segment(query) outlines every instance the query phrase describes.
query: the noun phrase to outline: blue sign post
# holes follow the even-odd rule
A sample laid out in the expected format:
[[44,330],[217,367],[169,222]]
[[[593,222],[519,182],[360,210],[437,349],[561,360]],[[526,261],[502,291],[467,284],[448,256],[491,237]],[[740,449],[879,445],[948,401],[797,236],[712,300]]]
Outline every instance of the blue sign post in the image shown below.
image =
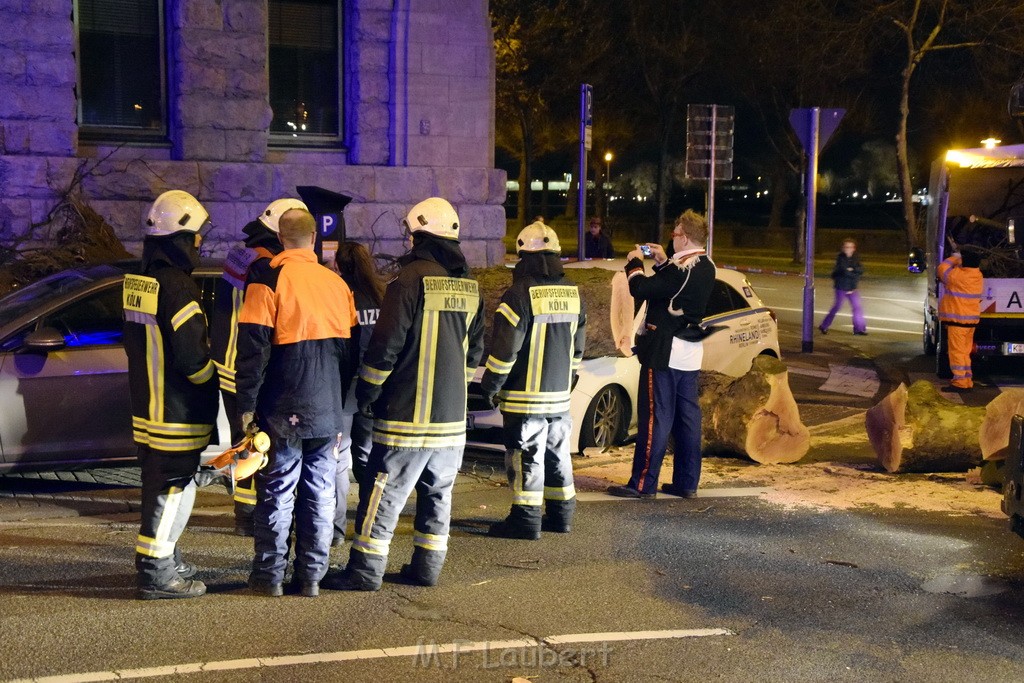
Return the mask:
[[824,109],[816,107],[791,110],[790,121],[807,155],[807,163],[805,187],[807,204],[806,210],[805,258],[802,334],[802,352],[809,353],[813,352],[814,283],[814,267],[816,212],[818,186],[817,182],[819,154],[838,126],[845,112],[843,109]]
[[588,84],[581,84],[580,99],[580,133],[578,195],[578,259],[582,261],[585,257],[585,236],[587,177],[587,152],[592,148],[592,131],[593,113],[592,109],[593,95],[593,87]]

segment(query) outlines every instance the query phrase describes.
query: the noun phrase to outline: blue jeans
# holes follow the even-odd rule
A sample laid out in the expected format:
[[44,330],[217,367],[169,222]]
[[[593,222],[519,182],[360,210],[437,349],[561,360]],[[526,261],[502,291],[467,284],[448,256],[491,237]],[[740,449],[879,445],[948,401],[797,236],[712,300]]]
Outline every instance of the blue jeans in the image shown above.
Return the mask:
[[679,492],[697,491],[701,469],[701,412],[698,400],[699,371],[685,371],[642,367],[638,396],[638,431],[635,448],[632,475],[628,485],[643,493],[655,493],[658,489],[658,480],[670,433],[675,438],[672,485]]
[[333,518],[335,509],[336,437],[302,439],[272,435],[272,446],[268,465],[257,473],[257,503],[254,513],[255,533],[252,578],[269,583],[283,582],[288,563],[289,535],[294,517],[295,537],[294,579],[301,581],[320,581],[326,572],[333,531]]

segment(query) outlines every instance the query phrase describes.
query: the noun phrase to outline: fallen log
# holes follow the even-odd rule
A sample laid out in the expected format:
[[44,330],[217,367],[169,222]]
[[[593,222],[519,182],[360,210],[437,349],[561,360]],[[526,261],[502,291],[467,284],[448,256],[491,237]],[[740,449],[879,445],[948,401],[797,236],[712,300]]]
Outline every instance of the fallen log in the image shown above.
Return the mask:
[[941,396],[932,383],[920,379],[909,388],[903,383],[866,412],[865,422],[868,438],[882,467],[888,472],[932,472],[965,471],[981,464],[982,459],[978,436],[985,409],[956,404]]
[[[565,268],[565,276],[577,286],[587,315],[585,358],[626,355],[619,348],[624,345],[627,352],[633,340],[623,341],[631,332],[633,299],[629,294],[623,271],[594,267],[590,268]],[[512,269],[504,266],[495,266],[489,268],[473,269],[471,276],[478,281],[483,298],[486,330],[485,343],[489,350],[494,314],[502,296],[512,282]]]
[[735,378],[714,372],[701,372],[700,401],[702,412],[704,450],[706,454],[738,454],[747,456],[756,462],[766,464],[792,463],[801,459],[809,451],[810,433],[800,420],[799,410],[789,386],[786,366],[779,360],[769,356],[758,356],[750,369],[743,377]]
[[1007,457],[1009,450],[1011,421],[1014,415],[1024,415],[1024,389],[1008,389],[1000,394],[985,407],[985,415],[980,428],[979,442],[983,460],[1003,460]]

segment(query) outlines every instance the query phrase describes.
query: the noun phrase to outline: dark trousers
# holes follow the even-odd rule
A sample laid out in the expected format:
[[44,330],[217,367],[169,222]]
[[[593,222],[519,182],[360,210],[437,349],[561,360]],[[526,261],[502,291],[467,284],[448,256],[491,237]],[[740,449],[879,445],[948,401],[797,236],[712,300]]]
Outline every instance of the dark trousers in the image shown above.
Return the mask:
[[657,492],[660,470],[666,451],[669,435],[673,436],[675,442],[672,485],[679,491],[697,491],[701,469],[701,412],[698,400],[699,371],[685,371],[642,367],[638,398],[638,431],[634,455],[632,476],[628,485],[643,493]]
[[347,524],[347,498],[350,486],[349,470],[353,474],[357,485],[360,501],[367,495],[373,486],[372,474],[367,473],[372,440],[373,420],[358,413],[344,413],[343,418],[336,479],[336,507],[334,521],[334,535],[345,537]]
[[258,499],[254,514],[255,530],[252,578],[269,583],[283,582],[288,563],[289,537],[294,520],[295,542],[295,579],[302,581],[319,581],[326,572],[333,530],[337,437],[303,439],[273,435],[268,466],[256,473]]
[[546,514],[551,521],[560,526],[571,526],[576,500],[569,442],[571,421],[568,413],[547,417],[503,413],[506,472],[512,493],[512,507],[507,519],[508,524],[530,531],[540,531],[542,527],[542,504],[546,506]]
[[138,457],[141,469],[141,516],[139,533],[137,538],[135,562],[140,586],[165,586],[177,577],[175,567],[180,558],[177,542],[188,522],[195,498],[196,486],[193,478],[199,468],[201,450],[175,452],[163,451],[140,445]]

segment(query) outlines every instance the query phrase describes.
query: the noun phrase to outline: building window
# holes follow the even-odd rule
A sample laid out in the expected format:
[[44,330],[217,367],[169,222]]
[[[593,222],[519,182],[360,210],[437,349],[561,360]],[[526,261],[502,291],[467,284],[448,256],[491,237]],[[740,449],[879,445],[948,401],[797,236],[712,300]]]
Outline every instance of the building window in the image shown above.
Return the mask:
[[273,112],[271,132],[278,142],[335,142],[341,136],[340,98],[341,68],[340,53],[340,3],[336,0],[268,0],[269,78],[270,102]]
[[163,135],[166,130],[166,110],[163,56],[162,4],[160,0],[77,0],[75,13],[78,31],[79,59],[79,121],[85,132],[117,136],[123,134]]

